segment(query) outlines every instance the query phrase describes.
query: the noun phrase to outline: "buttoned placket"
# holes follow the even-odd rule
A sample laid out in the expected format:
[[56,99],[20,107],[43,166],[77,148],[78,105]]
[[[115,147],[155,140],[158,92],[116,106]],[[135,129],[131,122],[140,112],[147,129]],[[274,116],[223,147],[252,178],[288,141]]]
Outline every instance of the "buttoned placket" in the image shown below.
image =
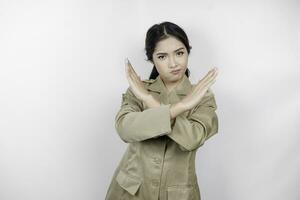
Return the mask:
[[[163,136],[159,138],[159,147],[157,150],[156,154],[152,156],[153,170],[153,174],[155,178],[154,177],[151,181],[151,186],[153,187],[155,195],[153,195],[153,200],[156,200],[160,198],[161,187],[162,181],[162,177],[164,165],[164,159],[166,150],[167,136]],[[159,99],[162,105],[163,104],[168,104],[168,100],[163,92],[159,94]]]
[[[164,136],[163,139],[163,147],[162,159],[154,159],[154,161],[158,166],[160,163],[161,168],[159,185],[158,194],[158,200],[162,197],[161,192],[164,192],[160,189],[163,187],[162,182],[163,177],[162,176],[164,173],[164,161],[167,149],[167,145],[169,140],[167,136]],[[167,94],[164,92],[160,94],[160,100],[162,104],[170,104],[170,95],[172,95],[173,91],[171,93]]]
[[[160,143],[158,153],[157,155],[153,155],[152,160],[154,168],[154,177],[156,177],[151,180],[151,184],[155,191],[154,200],[160,199],[163,195],[160,193],[163,192],[160,188],[164,187],[162,181],[164,177],[161,176],[164,174],[164,162],[165,156],[167,149],[167,145],[170,140],[167,136],[162,136],[160,142],[161,140],[161,145]],[[180,100],[177,94],[175,89],[168,93],[166,88],[160,82],[161,86],[160,90],[159,99],[161,103],[161,105],[164,104],[171,104],[175,103]],[[159,173],[159,177],[156,176],[158,176]]]
[[156,152],[158,152],[150,159],[152,159],[153,171],[153,177],[156,177],[151,180],[151,185],[153,188],[153,198],[154,196],[153,200],[155,200],[159,199],[160,193],[161,192],[160,190],[162,182],[162,177],[164,165],[164,160],[166,149],[167,138],[166,136],[162,136],[160,139],[159,147]]

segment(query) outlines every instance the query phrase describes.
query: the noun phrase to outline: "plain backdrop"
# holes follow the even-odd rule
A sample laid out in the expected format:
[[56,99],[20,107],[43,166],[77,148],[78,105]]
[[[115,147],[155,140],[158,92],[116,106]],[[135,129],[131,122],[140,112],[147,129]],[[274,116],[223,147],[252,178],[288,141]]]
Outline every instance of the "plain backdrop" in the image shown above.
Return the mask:
[[216,83],[212,86],[218,106],[219,133],[210,139],[198,150],[196,167],[202,198],[208,200],[300,200],[300,135],[300,36],[300,2],[296,0],[263,0],[241,1],[204,0],[200,1],[154,0],[114,0],[110,1],[90,0],[62,0],[42,1],[0,0],[0,200],[103,200],[114,171],[127,146],[116,133],[114,126],[114,118],[121,105],[121,94],[129,87],[125,74],[124,58],[128,57],[138,74],[145,80],[149,77],[152,66],[146,59],[144,48],[145,34],[149,27],[156,23],[167,21],[175,22],[186,31],[192,47],[188,66],[191,72],[190,80],[193,84],[201,78],[215,65],[220,69]]

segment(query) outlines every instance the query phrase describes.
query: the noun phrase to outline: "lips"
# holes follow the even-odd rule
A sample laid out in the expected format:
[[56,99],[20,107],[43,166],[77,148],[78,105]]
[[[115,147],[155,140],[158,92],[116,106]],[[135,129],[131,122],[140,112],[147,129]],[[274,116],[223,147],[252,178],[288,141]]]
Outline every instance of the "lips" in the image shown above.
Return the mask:
[[176,70],[172,70],[171,73],[176,74],[180,72],[180,69]]

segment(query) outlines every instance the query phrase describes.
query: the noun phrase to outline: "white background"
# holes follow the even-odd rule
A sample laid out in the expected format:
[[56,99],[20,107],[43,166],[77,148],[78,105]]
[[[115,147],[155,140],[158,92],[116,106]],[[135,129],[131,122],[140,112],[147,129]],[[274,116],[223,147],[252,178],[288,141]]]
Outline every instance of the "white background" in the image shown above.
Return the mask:
[[154,24],[166,21],[174,22],[183,28],[189,37],[192,48],[189,59],[190,79],[193,84],[205,75],[211,67],[218,66],[220,72],[216,83],[212,86],[218,106],[219,126],[219,133],[206,142],[197,152],[197,170],[202,198],[206,200],[299,200],[300,196],[300,135],[300,86],[300,2],[295,0],[269,1],[256,0],[248,1],[229,1],[213,0],[194,1],[156,0],[102,1],[96,0],[8,1],[0,0],[0,7],[0,200],[99,200],[104,198],[113,173],[122,156],[127,145],[119,137],[114,128],[114,117],[120,106],[121,96],[128,86],[124,69],[124,58],[128,57],[143,80],[149,77],[152,65],[145,60],[144,43],[146,31]]

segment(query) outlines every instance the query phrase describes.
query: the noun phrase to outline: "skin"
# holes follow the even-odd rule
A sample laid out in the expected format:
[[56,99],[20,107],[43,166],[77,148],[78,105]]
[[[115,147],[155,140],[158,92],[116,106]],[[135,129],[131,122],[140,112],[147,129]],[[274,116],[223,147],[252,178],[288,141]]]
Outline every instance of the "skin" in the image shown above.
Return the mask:
[[[153,53],[153,62],[167,89],[169,93],[181,82],[188,63],[188,55],[187,50],[182,42],[178,40],[175,37],[171,36],[158,42]],[[193,89],[180,101],[176,103],[171,105],[170,112],[172,123],[177,115],[181,114],[181,113],[191,109],[197,105],[201,100],[211,85],[216,82],[216,77],[218,73],[218,68],[214,67],[201,79],[197,83]],[[126,77],[131,88],[136,97],[144,102],[150,108],[157,107],[161,105],[159,101],[152,96],[146,89],[140,77],[136,73],[128,59],[125,59],[125,65]],[[180,69],[180,73],[176,74],[172,74],[170,71]]]

